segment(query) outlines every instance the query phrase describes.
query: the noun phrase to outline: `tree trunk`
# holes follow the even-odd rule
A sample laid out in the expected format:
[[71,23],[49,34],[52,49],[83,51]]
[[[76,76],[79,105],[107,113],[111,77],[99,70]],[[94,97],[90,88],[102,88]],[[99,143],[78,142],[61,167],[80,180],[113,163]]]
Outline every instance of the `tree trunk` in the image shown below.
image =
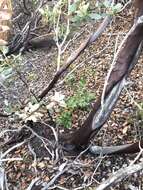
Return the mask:
[[11,0],[0,0],[0,46],[2,45],[6,45],[7,43],[9,32],[10,28],[10,24],[12,12]]
[[[111,113],[117,101],[126,82],[126,79],[133,68],[135,63],[133,61],[136,55],[137,50],[141,43],[143,39],[143,19],[139,18],[138,20],[137,18],[134,24],[124,39],[116,55],[115,64],[110,75],[106,89],[104,99],[104,104],[105,105],[101,106],[101,95],[95,103],[94,106],[93,110],[89,113],[89,115],[81,128],[71,135],[70,139],[68,136],[68,143],[71,145],[75,145],[72,147],[80,147],[87,144],[92,136],[95,135],[107,120]],[[143,15],[143,1],[141,0],[136,0],[136,1],[135,5],[138,11],[137,14],[139,16]]]

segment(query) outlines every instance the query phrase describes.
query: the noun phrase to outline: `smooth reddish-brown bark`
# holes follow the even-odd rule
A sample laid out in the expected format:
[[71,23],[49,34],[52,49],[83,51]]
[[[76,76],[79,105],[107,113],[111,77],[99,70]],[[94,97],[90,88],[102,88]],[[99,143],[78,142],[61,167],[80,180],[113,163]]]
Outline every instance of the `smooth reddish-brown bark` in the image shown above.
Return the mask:
[[[136,54],[137,50],[141,43],[143,39],[143,22],[137,23],[139,20],[137,21],[136,19],[135,23],[126,38],[122,46],[119,51],[117,56],[116,61],[114,68],[111,73],[109,78],[107,88],[106,86],[105,98],[105,100],[113,89],[115,85],[119,83],[122,79],[127,77],[130,70],[130,67],[133,60]],[[101,109],[101,95],[95,103],[92,110],[81,128],[73,133],[71,137],[69,138],[68,139],[68,143],[74,145],[76,147],[80,147],[84,145],[87,145],[91,137],[95,135],[103,125],[106,121],[107,119],[103,122],[101,126],[95,124],[94,129],[93,126],[93,121],[96,114],[98,114],[99,109]],[[138,12],[137,15],[139,16],[143,14],[143,7],[138,7],[142,5],[143,1],[141,0],[142,1],[137,0],[136,3],[136,8],[138,8]],[[131,146],[129,152],[131,151],[131,148],[136,147],[136,151],[140,150],[137,142],[136,144]],[[135,149],[132,151],[135,152]]]

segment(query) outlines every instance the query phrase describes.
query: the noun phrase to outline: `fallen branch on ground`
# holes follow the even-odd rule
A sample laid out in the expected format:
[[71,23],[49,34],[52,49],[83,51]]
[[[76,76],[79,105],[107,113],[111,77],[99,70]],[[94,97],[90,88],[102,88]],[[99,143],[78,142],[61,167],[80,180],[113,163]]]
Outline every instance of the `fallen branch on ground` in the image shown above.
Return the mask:
[[11,116],[11,114],[7,114],[0,112],[0,117],[5,117],[6,118],[10,116]]
[[107,189],[107,188],[112,186],[114,183],[114,185],[127,177],[143,169],[143,162],[142,162],[138,164],[131,165],[125,168],[122,168],[116,172],[109,178],[103,182],[95,189],[97,190],[103,190]]

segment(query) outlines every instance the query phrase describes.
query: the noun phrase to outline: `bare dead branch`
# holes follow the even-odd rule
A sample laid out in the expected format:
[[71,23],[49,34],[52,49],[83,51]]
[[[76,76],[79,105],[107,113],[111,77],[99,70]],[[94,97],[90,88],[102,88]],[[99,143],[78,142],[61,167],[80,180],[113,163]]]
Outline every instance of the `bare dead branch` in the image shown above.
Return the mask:
[[78,49],[74,51],[75,52],[71,54],[68,58],[66,62],[56,73],[53,78],[48,85],[41,93],[38,97],[40,98],[38,99],[43,99],[48,93],[52,88],[54,88],[55,85],[60,78],[70,66],[80,55],[89,45],[96,41],[105,30],[106,28],[110,22],[112,17],[111,16],[107,16],[103,21],[97,30],[97,31],[92,34],[80,45]]
[[5,156],[15,149],[21,146],[27,142],[25,141],[22,142],[17,144],[13,146],[3,153],[1,154],[0,159],[6,158],[5,157]]
[[[35,22],[37,23],[37,19],[39,18],[39,9],[43,6],[44,2],[44,0],[40,1],[40,2],[38,6],[33,14],[31,14],[31,18],[30,19],[25,25],[23,29],[17,34],[15,36],[11,43],[9,44],[8,49],[8,53],[7,51],[6,56],[8,56],[14,53],[21,52],[23,52],[26,48],[30,39],[30,34],[32,27]],[[25,3],[25,0],[24,1]]]
[[38,176],[37,178],[34,178],[31,182],[29,186],[28,186],[26,190],[33,190],[35,188],[33,188],[35,184],[35,183],[39,181],[39,180]]
[[58,170],[57,174],[55,174],[55,175],[48,183],[44,185],[43,190],[45,190],[49,189],[50,186],[54,184],[57,179],[58,178],[64,173],[67,171],[68,171],[69,168],[66,161],[65,164],[64,162],[61,166],[60,164],[59,171]]
[[138,164],[131,165],[125,168],[122,168],[116,172],[109,178],[103,182],[95,189],[98,190],[103,190],[107,189],[107,188],[112,186],[114,183],[114,185],[122,180],[126,178],[134,173],[135,173],[143,169],[143,162],[142,162]]
[[7,114],[0,112],[0,117],[9,118],[7,117],[11,116],[11,114]]
[[28,9],[26,4],[27,4],[26,0],[23,0],[23,5],[25,12],[29,15],[31,15],[31,13],[29,9]]

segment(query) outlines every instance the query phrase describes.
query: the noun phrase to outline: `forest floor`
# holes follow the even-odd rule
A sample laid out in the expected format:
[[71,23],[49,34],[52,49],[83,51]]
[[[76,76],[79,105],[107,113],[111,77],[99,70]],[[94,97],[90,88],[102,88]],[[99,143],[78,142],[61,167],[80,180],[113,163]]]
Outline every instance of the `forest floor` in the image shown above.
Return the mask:
[[[62,155],[55,163],[48,154],[41,146],[40,140],[37,138],[34,140],[24,144],[10,153],[6,158],[23,158],[20,161],[10,160],[4,163],[5,172],[7,177],[7,183],[10,190],[26,190],[33,179],[37,178],[47,183],[59,172],[59,167],[64,163],[72,164],[72,167],[68,170],[62,173],[48,189],[95,189],[104,180],[120,168],[127,166],[134,160],[137,154],[129,155],[99,156],[95,156],[90,154],[84,153],[78,156],[69,156],[63,150]],[[67,97],[72,96],[75,92],[75,86],[77,86],[82,77],[86,82],[86,90],[95,94],[95,99],[97,98],[103,87],[104,81],[113,59],[115,52],[115,44],[118,43],[119,45],[123,38],[130,28],[133,18],[132,9],[125,11],[116,17],[107,29],[97,41],[88,47],[85,51],[75,62],[69,71],[73,69],[77,65],[83,62],[84,63],[69,76],[73,79],[69,82],[67,79],[62,83],[57,85],[55,90],[59,91]],[[120,98],[108,121],[100,131],[93,141],[97,145],[117,145],[135,142],[143,136],[141,128],[143,124],[140,118],[139,109],[136,105],[136,103],[141,104],[143,100],[143,57],[141,56],[129,79],[129,85],[124,89]],[[18,68],[21,73],[22,77],[26,80],[29,87],[35,94],[39,94],[42,90],[49,82],[53,75],[56,69],[56,64],[57,50],[55,46],[50,49],[45,49],[31,50],[26,52],[20,56],[20,61],[18,61]],[[16,74],[14,75],[0,87],[0,108],[3,110],[8,101],[15,111],[24,101],[30,97],[28,90]],[[115,190],[139,190],[143,189],[143,170],[125,179],[112,188]],[[65,60],[81,43],[92,31],[96,31],[99,23],[89,23],[77,29],[77,35],[80,31],[80,28],[83,28],[83,32],[68,48],[64,55],[63,60]],[[0,118],[0,145],[9,138],[11,131],[7,132],[3,134],[3,130],[17,130],[21,128],[22,124],[9,121],[5,118]],[[73,130],[85,120],[88,111],[86,111],[79,109],[72,114],[72,124]],[[42,125],[37,122],[36,133],[42,136]],[[64,127],[60,127],[60,132],[72,130],[70,129],[64,129]],[[6,146],[1,148],[2,152],[6,151],[9,147]],[[49,118],[45,116],[42,122],[46,122]],[[143,156],[138,159],[143,161]],[[46,97],[44,101],[48,100]]]

